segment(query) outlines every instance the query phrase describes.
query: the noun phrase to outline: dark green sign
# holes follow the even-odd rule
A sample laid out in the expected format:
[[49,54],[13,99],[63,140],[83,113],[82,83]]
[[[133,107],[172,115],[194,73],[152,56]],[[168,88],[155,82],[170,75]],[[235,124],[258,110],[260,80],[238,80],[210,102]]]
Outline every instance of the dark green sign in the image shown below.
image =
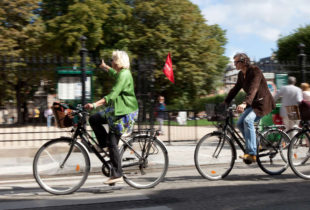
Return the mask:
[[[58,77],[57,90],[57,95],[59,100],[64,101],[68,103],[75,103],[73,104],[81,103],[82,90],[81,75],[81,71],[79,67],[58,67],[57,70]],[[93,72],[89,69],[86,69],[85,93],[86,101],[92,101],[93,97],[92,91],[93,92],[92,76]]]
[[288,74],[276,74],[275,76],[275,80],[276,86],[278,90],[283,86],[288,84]]

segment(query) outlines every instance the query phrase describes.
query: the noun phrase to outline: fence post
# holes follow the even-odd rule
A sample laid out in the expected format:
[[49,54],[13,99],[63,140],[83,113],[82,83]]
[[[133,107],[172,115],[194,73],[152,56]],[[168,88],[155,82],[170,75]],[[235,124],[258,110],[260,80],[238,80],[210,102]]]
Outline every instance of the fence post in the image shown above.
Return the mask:
[[171,142],[171,135],[170,128],[171,126],[170,119],[171,121],[170,116],[170,112],[166,112],[168,113],[168,141],[170,146]]
[[302,83],[306,82],[305,74],[306,58],[306,54],[304,52],[305,45],[302,43],[300,43],[299,46],[300,52],[298,56],[299,58],[299,62],[301,70],[301,77]]
[[195,141],[198,141],[198,125],[197,118],[199,118],[195,116],[197,115],[196,111],[194,111],[194,115],[195,125]]
[[85,46],[85,41],[88,39],[84,36],[83,36],[80,38],[81,42],[81,46],[82,46],[80,50],[81,64],[81,77],[82,89],[82,93],[81,102],[82,106],[84,106],[86,101],[85,98],[85,89],[86,73],[86,61],[87,51],[88,51]]

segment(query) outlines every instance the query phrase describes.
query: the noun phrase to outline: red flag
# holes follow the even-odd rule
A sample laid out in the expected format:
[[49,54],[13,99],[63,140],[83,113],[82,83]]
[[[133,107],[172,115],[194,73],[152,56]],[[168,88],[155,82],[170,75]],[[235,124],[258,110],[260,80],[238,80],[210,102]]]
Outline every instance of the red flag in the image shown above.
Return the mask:
[[167,78],[173,83],[174,83],[174,77],[172,65],[172,62],[171,57],[169,52],[166,60],[165,65],[163,69],[163,71]]

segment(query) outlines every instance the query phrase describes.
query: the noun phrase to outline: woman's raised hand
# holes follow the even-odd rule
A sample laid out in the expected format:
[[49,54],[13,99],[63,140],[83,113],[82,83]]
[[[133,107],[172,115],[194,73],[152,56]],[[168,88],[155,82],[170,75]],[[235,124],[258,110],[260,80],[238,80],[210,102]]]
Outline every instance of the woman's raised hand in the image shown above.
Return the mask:
[[99,67],[107,71],[108,69],[108,67],[102,58],[102,61]]

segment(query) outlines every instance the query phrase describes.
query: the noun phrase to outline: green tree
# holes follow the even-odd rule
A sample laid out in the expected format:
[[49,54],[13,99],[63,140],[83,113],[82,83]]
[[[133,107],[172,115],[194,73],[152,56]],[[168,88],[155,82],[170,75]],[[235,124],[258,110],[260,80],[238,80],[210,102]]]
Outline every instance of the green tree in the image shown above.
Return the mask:
[[[74,0],[63,1],[59,0],[43,0],[39,10],[35,10],[36,14],[40,14],[45,23],[46,30],[43,45],[40,49],[46,53],[67,56],[77,56],[80,49],[80,40],[81,35],[88,37],[87,46],[90,56],[109,58],[113,49],[120,49],[128,51],[131,57],[148,64],[144,70],[149,70],[145,75],[147,80],[152,69],[156,80],[155,85],[155,92],[166,95],[167,103],[178,103],[182,107],[188,108],[194,100],[211,92],[222,73],[228,60],[223,54],[226,42],[225,33],[218,25],[208,25],[197,6],[187,0],[86,0],[82,1]],[[176,84],[172,85],[165,77],[162,71],[167,53],[171,51]],[[104,83],[105,87],[96,88],[96,93],[101,96],[108,90],[109,83]],[[101,84],[106,75],[100,71],[95,76],[97,84]]]
[[[134,31],[135,36],[131,41],[129,49],[140,59],[145,57],[155,63],[155,66],[149,67],[155,69],[156,84],[155,89],[167,96],[167,103],[181,103],[184,108],[188,108],[193,100],[198,97],[206,94],[214,88],[215,80],[219,78],[223,71],[228,60],[223,54],[226,42],[225,33],[218,25],[207,25],[198,7],[187,0],[135,0],[134,3],[132,27]],[[162,72],[164,62],[168,52],[171,52],[174,66],[175,85],[171,84],[165,77]]]
[[49,53],[54,53],[58,55],[69,56],[79,55],[78,54],[81,47],[80,40],[81,36],[87,36],[87,48],[91,51],[95,50],[103,41],[103,30],[102,26],[107,13],[107,6],[100,0],[86,0],[84,1],[68,1],[73,3],[69,6],[67,1],[66,3],[56,2],[61,6],[51,9],[47,6],[53,3],[50,1],[43,1],[44,6],[41,13],[46,20],[47,31],[46,36],[45,48],[49,49]]
[[291,34],[287,36],[282,37],[277,41],[278,49],[276,53],[277,54],[277,58],[279,61],[296,60],[300,51],[298,47],[300,43],[306,44],[305,45],[305,53],[310,56],[310,25],[306,25],[306,26],[298,28]]
[[16,59],[7,59],[6,63],[2,62],[0,74],[2,80],[1,85],[1,93],[5,94],[2,98],[7,99],[12,98],[11,94],[15,96],[14,98],[17,105],[18,121],[20,124],[24,120],[23,116],[26,116],[27,113],[21,113],[22,106],[26,106],[26,101],[32,96],[28,93],[34,92],[32,87],[39,83],[41,75],[36,72],[29,71],[29,67],[24,63],[22,63],[24,58],[37,53],[41,45],[41,38],[44,33],[44,25],[40,18],[35,13],[39,6],[39,0],[21,0],[17,1],[3,0],[0,3],[0,54],[3,62],[5,57],[13,57]]
[[277,58],[281,63],[285,63],[289,62],[291,63],[295,63],[295,65],[292,65],[286,66],[286,70],[291,76],[295,76],[296,77],[298,82],[302,81],[304,79],[307,80],[307,74],[306,76],[305,74],[306,78],[302,78],[302,76],[300,70],[300,61],[298,57],[299,53],[300,55],[300,50],[299,46],[301,42],[305,45],[304,52],[306,55],[310,55],[310,25],[306,25],[308,26],[297,28],[292,34],[280,38],[277,43],[278,45],[278,49],[276,53]]

